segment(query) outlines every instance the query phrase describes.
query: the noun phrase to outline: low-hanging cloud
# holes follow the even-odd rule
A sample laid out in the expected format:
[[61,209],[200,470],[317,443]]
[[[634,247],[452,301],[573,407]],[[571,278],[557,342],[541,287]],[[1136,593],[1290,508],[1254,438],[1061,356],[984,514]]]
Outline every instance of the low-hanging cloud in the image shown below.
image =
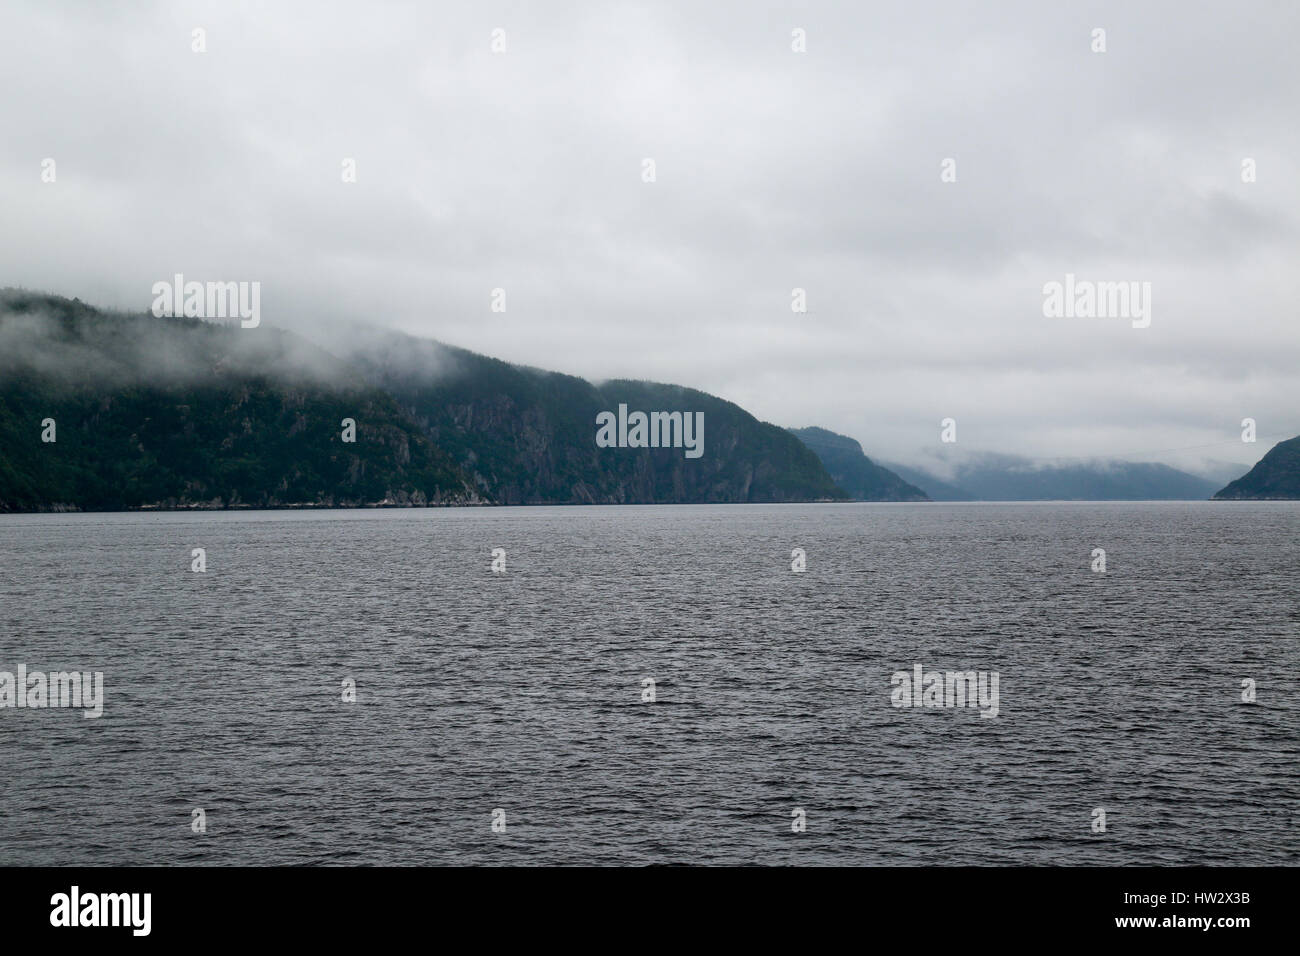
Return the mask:
[[[0,35],[1,284],[21,284],[120,308],[147,309],[151,284],[179,272],[196,278],[262,281],[265,321],[308,333],[367,322],[590,378],[648,378],[705,388],[781,425],[818,424],[855,436],[874,458],[924,461],[950,415],[970,449],[1029,455],[1256,460],[1272,438],[1300,432],[1295,405],[1300,329],[1294,319],[1300,239],[1300,134],[1293,119],[1300,92],[1300,8],[1257,0],[1194,5],[1166,2],[1063,8],[1038,3],[898,5],[719,3],[502,5],[457,3],[391,5],[159,3],[117,8],[9,3]],[[1042,312],[1042,285],[1066,276],[1153,284],[1151,327],[1108,319],[1047,319]],[[1245,416],[1259,421],[1260,445],[1236,440]],[[806,289],[808,312],[791,312],[793,288]],[[57,161],[57,183],[40,181],[44,158]],[[343,159],[356,159],[357,182],[341,182]],[[791,51],[793,29],[806,30],[807,53]],[[1092,52],[1093,29],[1106,29],[1106,52]],[[205,29],[206,53],[192,52],[193,29]],[[941,181],[943,159],[955,159],[956,182]],[[506,290],[506,312],[490,311],[496,288]],[[504,30],[506,52],[492,52],[492,30]],[[655,159],[655,182],[642,181],[643,159]],[[1248,157],[1258,177],[1242,182]]]

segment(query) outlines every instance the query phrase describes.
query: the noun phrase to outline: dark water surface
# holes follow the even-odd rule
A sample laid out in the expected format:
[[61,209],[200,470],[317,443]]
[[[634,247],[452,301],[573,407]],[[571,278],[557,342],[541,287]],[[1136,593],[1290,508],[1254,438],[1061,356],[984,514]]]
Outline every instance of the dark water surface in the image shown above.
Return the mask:
[[[103,671],[105,716],[86,720],[79,709],[0,709],[0,864],[590,863],[849,864],[1294,864],[1300,861],[1300,502],[627,507],[0,516],[0,669]],[[930,669],[999,672],[999,717],[983,719],[975,709],[893,708],[890,677],[919,663]],[[490,573],[492,548],[507,549],[507,573]],[[1107,550],[1107,574],[1090,571],[1092,548]],[[207,549],[207,573],[189,571],[194,547]],[[790,572],[794,547],[807,550],[807,573]],[[193,808],[206,809],[207,833],[190,832]],[[1257,681],[1257,702],[1242,703],[1242,679]],[[345,677],[356,679],[357,703],[341,701]],[[657,701],[642,703],[642,679],[654,678]],[[807,832],[791,832],[793,809],[806,811]],[[506,832],[491,831],[493,809],[506,810]],[[1106,811],[1106,833],[1092,832],[1094,808]]]

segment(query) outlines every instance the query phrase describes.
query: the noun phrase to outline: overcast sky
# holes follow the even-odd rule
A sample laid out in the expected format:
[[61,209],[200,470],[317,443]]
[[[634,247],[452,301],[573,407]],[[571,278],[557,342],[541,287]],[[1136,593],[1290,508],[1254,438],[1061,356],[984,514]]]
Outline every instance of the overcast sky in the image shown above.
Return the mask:
[[[782,426],[817,424],[855,436],[873,457],[919,463],[939,447],[941,418],[957,419],[959,449],[1045,456],[1113,456],[1191,466],[1203,459],[1252,463],[1278,439],[1300,434],[1300,5],[1292,2],[932,3],[595,2],[497,3],[62,3],[5,1],[0,22],[0,281],[126,308],[148,309],[152,283],[172,277],[261,281],[263,322],[301,327],[333,320],[372,321],[507,359],[593,378],[643,377],[706,389]],[[1072,273],[1082,279],[1152,283],[1150,327],[1121,318],[1044,318],[1043,285]],[[1260,443],[1242,444],[1240,421],[1257,419]],[[791,312],[792,288],[806,289],[808,313]],[[492,289],[506,289],[506,313],[490,311]],[[357,182],[342,182],[343,159],[356,159]],[[944,159],[955,158],[957,182],[940,181]],[[55,159],[56,182],[40,181],[44,159]],[[806,53],[792,51],[793,30],[806,30]],[[1244,159],[1255,160],[1257,182],[1242,182]],[[206,53],[193,52],[193,29],[205,30]],[[1093,52],[1093,29],[1104,28],[1106,52]],[[656,182],[643,182],[643,159],[654,159]],[[493,30],[504,30],[505,52],[493,53]]]

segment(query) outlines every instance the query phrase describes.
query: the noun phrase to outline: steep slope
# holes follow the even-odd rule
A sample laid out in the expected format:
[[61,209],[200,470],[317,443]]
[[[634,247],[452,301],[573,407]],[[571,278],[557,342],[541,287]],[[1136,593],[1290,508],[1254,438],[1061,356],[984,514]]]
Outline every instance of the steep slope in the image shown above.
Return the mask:
[[906,481],[892,471],[877,464],[865,455],[859,443],[853,439],[816,426],[789,430],[815,452],[836,484],[855,500],[870,501],[919,501],[928,500],[925,492]]
[[[390,397],[365,383],[335,358],[291,335],[264,328],[248,330],[194,320],[108,313],[59,297],[7,290],[0,292],[0,510],[32,510],[67,507],[97,510],[149,507],[470,503],[480,498],[457,467],[406,418]],[[355,444],[342,441],[342,419],[356,420]],[[47,418],[55,420],[54,443],[41,440]]]
[[[844,500],[815,454],[785,430],[759,421],[733,404],[696,390],[644,382],[616,381],[595,385],[573,376],[520,367],[434,342],[371,329],[351,336],[345,360],[290,333],[184,319],[110,313],[58,297],[7,289],[0,293],[0,510],[461,503],[622,503]],[[596,415],[628,411],[684,413],[692,423],[702,414],[701,455],[692,454],[679,425],[677,447],[599,447]],[[355,444],[342,440],[343,419],[355,419]],[[46,419],[54,420],[56,442],[41,441]]]
[[933,501],[975,501],[975,496],[965,489],[949,482],[945,481],[925,470],[892,462],[881,464],[897,474],[906,481],[921,490]]
[[[373,331],[352,341],[347,357],[365,370],[369,381],[393,394],[424,431],[474,478],[483,493],[505,504],[568,503],[780,502],[845,499],[813,452],[782,428],[759,421],[734,404],[691,388],[619,379],[596,385],[574,376],[518,366],[427,340]],[[622,404],[630,411],[704,413],[703,455],[689,459],[682,448],[609,448],[596,445],[597,414],[617,411]]]
[[1300,499],[1300,436],[1278,443],[1245,475],[1228,484],[1213,496],[1217,499]]
[[1249,470],[1249,466],[1238,462],[1208,460],[1203,462],[1194,470],[1188,469],[1190,473],[1209,481],[1220,488],[1243,476]]

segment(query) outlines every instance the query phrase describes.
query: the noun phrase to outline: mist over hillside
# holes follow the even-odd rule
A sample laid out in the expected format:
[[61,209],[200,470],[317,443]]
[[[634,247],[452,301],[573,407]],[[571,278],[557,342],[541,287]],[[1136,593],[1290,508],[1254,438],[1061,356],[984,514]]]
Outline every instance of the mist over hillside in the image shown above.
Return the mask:
[[1104,460],[1064,462],[990,453],[976,453],[968,456],[948,458],[939,464],[946,469],[944,478],[923,468],[891,464],[887,466],[924,490],[934,500],[976,500],[999,501],[1024,500],[1194,500],[1210,498],[1217,486],[1215,482],[1157,463]]
[[[848,497],[833,482],[813,452],[782,428],[759,421],[735,404],[694,389],[643,381],[613,380],[595,384],[574,376],[514,365],[464,350],[393,333],[361,336],[346,354],[372,383],[393,395],[427,434],[469,474],[483,493],[502,504],[720,502],[836,500]],[[631,411],[674,411],[703,414],[705,451],[699,459],[687,458],[681,448],[598,448],[593,440],[596,416],[624,406]]]
[[[778,426],[761,423],[734,404],[690,388],[616,380],[596,386],[580,378],[510,364],[435,342],[369,328],[328,340],[338,355],[287,331],[99,310],[75,300],[17,290],[0,293],[0,509],[246,507],[465,504],[720,502],[837,500],[845,498],[810,450]],[[596,416],[620,411],[699,416],[698,458],[682,447],[597,447]]]
[[816,453],[838,486],[856,500],[867,501],[927,501],[926,493],[908,482],[892,471],[877,464],[864,454],[860,444],[851,438],[817,426],[789,430]]
[[[6,290],[0,302],[0,510],[245,506],[474,503],[482,499],[462,472],[406,418],[392,398],[367,383],[332,355],[289,333],[260,328],[255,336],[235,327],[194,320],[102,312],[77,301]],[[343,441],[344,419],[358,422],[353,443]]]
[[[942,450],[930,468],[873,461],[855,439],[817,427],[788,429],[760,421],[732,402],[683,386],[621,379],[594,383],[575,376],[510,363],[445,344],[363,324],[330,326],[314,341],[290,331],[101,310],[76,300],[9,288],[0,293],[0,502],[2,510],[467,504],[577,504],[826,501],[1206,499],[1215,494],[1220,481],[1151,462],[1036,460],[1019,456]],[[1219,491],[1219,497],[1291,496],[1292,465],[1281,445],[1244,478]],[[636,447],[636,414],[673,416],[663,447]],[[617,447],[601,447],[596,424],[601,416],[620,417]],[[699,450],[691,453],[674,428],[700,422]],[[54,420],[54,441],[43,441],[43,421]]]

